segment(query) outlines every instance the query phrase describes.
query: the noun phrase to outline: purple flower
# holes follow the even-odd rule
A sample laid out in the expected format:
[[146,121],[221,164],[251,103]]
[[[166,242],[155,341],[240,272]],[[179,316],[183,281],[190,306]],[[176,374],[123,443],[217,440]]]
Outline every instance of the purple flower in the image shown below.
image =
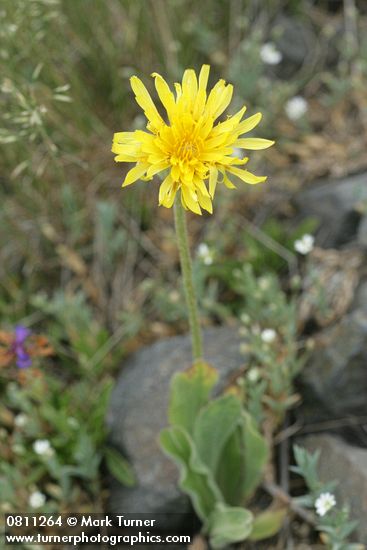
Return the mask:
[[31,366],[32,362],[29,354],[25,348],[25,343],[27,339],[31,334],[30,330],[23,326],[20,325],[15,328],[15,336],[14,341],[12,345],[12,351],[16,357],[16,365],[20,368],[27,368]]

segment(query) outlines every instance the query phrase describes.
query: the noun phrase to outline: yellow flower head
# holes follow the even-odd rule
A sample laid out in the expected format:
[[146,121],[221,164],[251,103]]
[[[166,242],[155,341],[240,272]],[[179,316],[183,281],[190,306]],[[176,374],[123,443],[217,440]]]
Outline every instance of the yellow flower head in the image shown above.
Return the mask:
[[184,207],[197,214],[201,214],[201,207],[212,214],[212,204],[217,182],[221,182],[230,189],[235,188],[227,175],[231,174],[250,184],[260,183],[267,179],[263,176],[257,176],[242,168],[238,167],[247,164],[248,158],[240,158],[236,155],[240,149],[264,149],[271,146],[274,142],[269,140],[256,138],[241,138],[242,135],[252,130],[261,120],[261,112],[242,120],[246,110],[245,106],[234,115],[228,117],[224,122],[214,123],[228,106],[232,98],[233,86],[220,79],[210,92],[206,91],[210,66],[202,65],[198,80],[194,70],[189,69],[184,72],[182,84],[175,83],[175,96],[165,81],[158,73],[152,73],[158,95],[167,113],[167,121],[162,118],[143,83],[136,75],[131,78],[131,86],[138,104],[143,109],[148,121],[146,127],[148,131],[120,132],[114,134],[112,152],[116,154],[115,161],[137,163],[127,174],[122,186],[127,186],[140,179],[150,180],[154,175],[165,171],[165,176],[159,190],[159,204],[168,208],[172,207],[177,191],[181,190],[181,200]]

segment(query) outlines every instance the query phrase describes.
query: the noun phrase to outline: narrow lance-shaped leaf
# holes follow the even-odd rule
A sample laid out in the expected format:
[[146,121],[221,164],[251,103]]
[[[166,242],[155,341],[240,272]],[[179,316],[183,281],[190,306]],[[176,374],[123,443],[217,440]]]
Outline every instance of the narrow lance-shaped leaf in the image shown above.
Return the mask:
[[119,452],[112,448],[105,448],[105,457],[108,469],[113,476],[124,485],[130,487],[134,486],[136,482],[135,475],[131,466],[129,463]]

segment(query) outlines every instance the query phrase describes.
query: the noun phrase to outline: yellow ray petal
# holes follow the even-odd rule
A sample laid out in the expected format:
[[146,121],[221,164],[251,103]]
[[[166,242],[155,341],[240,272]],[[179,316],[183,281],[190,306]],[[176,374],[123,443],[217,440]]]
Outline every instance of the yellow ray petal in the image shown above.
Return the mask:
[[177,165],[173,165],[171,169],[171,176],[174,182],[175,181],[179,181],[180,177],[180,170],[178,166]]
[[167,162],[158,162],[160,163],[152,164],[147,171],[147,177],[152,177],[158,173],[168,168],[169,167],[169,163]]
[[149,164],[145,163],[140,163],[142,164],[138,164],[134,167],[128,172],[122,185],[122,187],[126,187],[126,186],[130,185],[136,181],[146,172],[149,167]]
[[152,124],[156,128],[157,128],[164,123],[155,106],[151,98],[149,93],[144,85],[138,77],[134,76],[130,78],[131,87],[134,92],[136,100],[139,105],[144,111],[148,119]]
[[221,172],[223,176],[223,182],[225,186],[229,189],[236,189],[236,187],[231,181],[228,177],[225,171],[226,170],[222,170]]
[[230,147],[226,147],[226,148],[219,149],[207,152],[205,152],[200,156],[200,160],[205,161],[211,161],[215,162],[215,161],[219,162],[222,156],[229,155],[231,155],[234,149]]
[[137,157],[129,155],[123,154],[118,154],[118,155],[114,157],[115,162],[128,162],[132,163],[137,161]]
[[177,104],[182,95],[182,88],[180,83],[174,83],[174,85],[176,93],[176,104]]
[[188,106],[193,107],[197,92],[198,88],[197,78],[194,69],[187,69],[184,73],[182,81],[182,97],[184,98],[185,102]]
[[249,157],[245,157],[241,159],[236,157],[226,157],[225,159],[221,161],[221,164],[233,165],[236,166],[240,165],[244,165],[249,161]]
[[162,201],[162,206],[166,207],[167,208],[171,208],[173,205],[177,192],[178,188],[178,184],[174,182],[172,182],[172,184],[169,188],[163,200]]
[[166,159],[160,154],[159,155],[153,154],[151,154],[147,157],[146,161],[150,164],[152,165],[165,164],[167,168],[169,165]]
[[113,141],[116,142],[120,143],[121,142],[123,143],[134,139],[135,137],[135,132],[115,132],[113,136]]
[[167,83],[162,76],[157,73],[152,73],[152,76],[155,77],[155,86],[159,97],[162,103],[166,110],[168,117],[171,118],[174,112],[175,108],[175,101],[174,96]]
[[231,116],[225,121],[220,123],[213,129],[212,134],[214,136],[228,132],[234,131],[239,123],[242,117],[246,111],[246,106],[243,106],[241,110],[238,111],[235,115]]
[[200,137],[203,140],[207,140],[206,139],[210,133],[211,134],[213,127],[213,119],[210,117],[201,117],[197,124],[198,129],[197,133]]
[[169,194],[167,194],[163,202],[162,201],[162,206],[166,207],[167,208],[171,208],[173,205],[177,191],[178,190],[174,187],[173,186]]
[[204,109],[207,95],[206,91],[210,69],[209,65],[203,65],[200,71],[199,78],[199,83],[198,90],[193,111],[194,118],[197,119],[202,113]]
[[203,90],[206,91],[208,80],[210,70],[210,66],[206,64],[203,64],[201,68],[199,75],[199,90]]
[[224,143],[226,140],[227,136],[221,134],[215,137],[206,139],[205,142],[205,148],[206,150],[214,148],[224,144]]
[[227,85],[220,98],[217,99],[215,106],[213,110],[212,115],[214,119],[218,118],[227,108],[231,101],[233,93],[233,86],[229,84],[230,85]]
[[193,199],[193,194],[189,191],[192,191],[187,186],[183,185],[181,187],[181,193],[183,197],[186,207],[193,212],[200,215],[202,214],[201,211],[198,201],[197,196],[195,201],[194,197]]
[[214,198],[215,191],[217,183],[218,176],[218,172],[217,168],[213,167],[210,168],[209,177],[209,192],[211,197]]
[[257,176],[253,174],[246,170],[242,170],[233,166],[231,166],[227,168],[228,171],[233,174],[240,178],[240,179],[246,183],[251,184],[255,184],[263,182],[268,178],[265,176]]
[[260,121],[263,115],[259,112],[246,119],[240,123],[237,127],[238,128],[234,128],[233,133],[236,133],[237,135],[241,135],[250,131],[257,126]]
[[191,186],[192,184],[194,173],[194,167],[190,166],[189,167],[185,167],[185,168],[183,171],[181,168],[181,179],[186,185]]
[[148,142],[144,142],[141,146],[141,151],[144,153],[156,155],[163,157],[162,152],[157,146],[157,142],[155,141],[154,143],[154,141],[150,143]]
[[210,116],[212,116],[212,114],[215,110],[217,107],[218,102],[221,98],[223,93],[225,90],[225,80],[221,79],[215,84],[215,85],[210,92],[208,98],[206,105],[205,112]]
[[271,140],[259,138],[241,138],[243,139],[239,139],[234,143],[234,147],[237,147],[252,150],[258,150],[265,149],[273,145],[275,142]]
[[204,182],[200,177],[194,176],[193,180],[197,191],[199,190],[203,196],[210,198],[210,195],[206,187]]
[[133,156],[138,156],[136,155],[141,154],[141,148],[139,144],[123,144],[114,142],[112,145],[111,151],[116,154],[125,154]]
[[213,212],[213,208],[211,199],[207,196],[203,195],[198,189],[197,193],[199,205],[205,210],[209,212],[211,215]]
[[159,191],[159,205],[163,204],[167,196],[172,188],[173,182],[170,173],[163,181],[160,186]]

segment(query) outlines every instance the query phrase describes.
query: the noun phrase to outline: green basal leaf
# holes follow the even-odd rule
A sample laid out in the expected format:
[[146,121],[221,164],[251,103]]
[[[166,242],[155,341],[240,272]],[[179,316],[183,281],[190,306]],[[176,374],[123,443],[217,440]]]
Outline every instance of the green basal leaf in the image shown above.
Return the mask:
[[242,503],[252,495],[260,481],[264,467],[268,459],[268,447],[264,438],[257,429],[255,422],[249,413],[242,411],[241,416],[241,424],[234,430],[224,446],[216,475],[216,480],[226,502],[235,505]]
[[253,419],[247,412],[243,411],[243,425],[245,462],[243,492],[244,498],[249,498],[255,490],[261,479],[263,470],[267,462],[269,455],[268,447],[265,439],[259,432]]
[[229,438],[241,420],[241,411],[242,409],[240,400],[235,395],[225,395],[209,402],[200,412],[195,422],[194,429],[194,441],[199,455],[202,460],[209,468],[215,477],[216,472],[221,456],[223,448]]
[[136,480],[135,475],[131,466],[129,462],[117,451],[110,447],[106,447],[104,453],[108,469],[113,476],[124,485],[128,487],[132,487],[136,484]]
[[198,516],[205,524],[215,508],[216,504],[224,500],[216,484],[210,471],[204,463],[200,460],[193,442],[188,433],[183,429],[177,426],[162,430],[160,434],[160,442],[164,452],[170,456],[178,465],[180,473],[179,485],[182,490],[190,496],[194,508]]
[[220,549],[225,547],[229,544],[241,541],[246,539],[250,533],[253,527],[253,515],[249,510],[239,507],[231,507],[222,503],[218,503],[209,519],[208,527],[210,542],[213,549]]
[[191,435],[193,431],[194,424],[201,408],[207,404],[211,392],[218,378],[218,374],[216,370],[205,362],[201,362],[193,365],[185,371],[174,375],[172,379],[171,386],[170,401],[168,415],[170,424],[182,427]]
[[252,541],[256,541],[268,538],[275,535],[281,528],[283,524],[285,518],[287,514],[287,508],[271,511],[269,510],[262,513],[255,517],[252,530],[249,539]]
[[218,465],[216,476],[216,481],[227,503],[234,506],[243,502],[243,494],[242,489],[244,484],[245,468],[243,426],[237,426],[226,442],[222,452],[221,459]]

